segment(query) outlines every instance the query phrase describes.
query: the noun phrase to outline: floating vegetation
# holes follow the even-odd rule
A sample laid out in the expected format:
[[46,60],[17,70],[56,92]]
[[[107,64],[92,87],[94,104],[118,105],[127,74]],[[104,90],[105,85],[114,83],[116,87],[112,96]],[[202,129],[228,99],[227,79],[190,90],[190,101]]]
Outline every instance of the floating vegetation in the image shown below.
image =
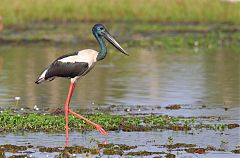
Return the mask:
[[121,155],[126,151],[128,150],[137,148],[137,146],[130,146],[123,144],[98,144],[98,147],[96,148],[87,148],[83,146],[79,146],[65,147],[66,148],[60,147],[39,147],[39,151],[42,152],[47,152],[49,153],[58,152],[62,154],[66,153],[71,154],[76,154],[89,153],[94,155],[99,154],[100,150],[102,149],[103,154],[106,155]]
[[[221,131],[226,129],[227,126],[229,130],[230,129],[239,127],[239,124],[207,124],[201,121],[197,123],[195,118],[172,117],[167,115],[160,115],[138,116],[122,116],[106,114],[99,113],[94,115],[85,115],[85,117],[94,122],[101,124],[106,130],[111,131],[119,130],[128,131],[148,131],[160,129],[179,131],[187,131],[193,129],[200,129],[204,128],[208,129],[219,130]],[[11,111],[3,111],[0,115],[0,131],[15,131],[19,130],[24,131],[35,131],[56,132],[65,130],[65,120],[63,115],[55,115],[35,113],[18,113]],[[71,128],[71,130],[78,130],[83,131],[90,130],[94,129],[94,127],[79,119],[73,116],[69,116],[69,125]]]
[[[5,152],[15,153],[19,153],[27,150],[28,149],[33,147],[32,145],[24,146],[19,146],[10,144],[6,144],[4,145],[0,145],[0,156],[1,158],[5,158],[6,156],[5,157]],[[25,155],[13,155],[8,158],[24,158],[28,157],[28,156],[24,154]]]
[[136,152],[131,152],[127,153],[127,155],[132,156],[145,156],[157,154],[167,154],[164,152],[156,152],[142,151],[138,151]]
[[103,152],[104,155],[122,155],[123,154],[123,150],[119,149],[104,149]]
[[206,152],[205,148],[189,148],[185,150],[185,151],[189,153],[193,153],[204,154]]
[[10,158],[27,158],[29,157],[25,154],[26,155],[14,155],[7,157]]
[[81,153],[85,153],[98,154],[99,152],[99,150],[97,149],[92,148],[88,148],[81,146],[74,146],[72,147],[66,147],[64,150],[72,154]]
[[239,124],[233,123],[235,124],[229,124],[227,125],[228,129],[231,129],[239,127]]
[[27,146],[20,146],[9,144],[5,144],[7,145],[0,145],[0,153],[2,151],[16,153],[20,151],[23,151],[29,149],[27,148],[32,148],[32,146],[31,145]]
[[72,158],[72,156],[70,156],[70,154],[64,151],[62,152],[60,152],[59,155],[56,156],[56,158]]
[[74,154],[85,153],[98,154],[99,152],[99,150],[97,149],[92,148],[88,148],[81,146],[74,146],[70,147],[64,147],[66,148],[60,147],[40,147],[39,150],[41,152],[46,152],[51,153],[55,152],[66,153]]
[[123,155],[124,151],[125,150],[129,150],[137,148],[137,146],[130,146],[123,144],[99,144],[98,147],[100,148],[104,148],[103,150],[103,154],[108,155]]
[[[125,157],[132,156],[153,156],[157,158],[164,158],[162,157],[169,158],[174,158],[177,156],[173,154],[165,151],[165,147],[167,149],[171,148],[172,149],[177,149],[173,151],[192,153],[203,154],[205,154],[207,150],[208,151],[223,151],[221,150],[216,148],[210,145],[209,145],[205,148],[199,147],[195,147],[199,145],[195,144],[179,143],[168,145],[155,145],[153,146],[158,146],[162,149],[154,151],[150,151],[142,150],[137,149],[139,146],[130,146],[126,144],[116,144],[110,143],[112,144],[97,144],[95,148],[94,147],[90,147],[90,148],[82,146],[60,147],[53,147],[37,146],[35,147],[30,145],[26,146],[18,146],[10,144],[0,146],[0,157],[6,157],[4,152],[8,153],[12,153],[11,157],[15,158],[30,157],[33,152],[29,152],[30,148],[35,150],[36,152],[45,153],[54,153],[57,155],[53,156],[58,158],[77,157],[80,153],[84,158],[84,155],[91,157],[93,155],[99,155],[100,157],[104,155],[112,155],[127,156]],[[239,154],[240,150],[236,149],[231,151],[232,153]],[[137,150],[132,151],[128,151],[131,150],[136,149]],[[178,149],[178,148],[182,148],[183,149]]]
[[208,145],[206,148],[207,151],[216,151],[217,150],[216,147],[212,146],[213,145]]
[[57,147],[40,147],[39,150],[41,152],[51,152],[49,153],[54,152],[61,152],[62,150]]
[[164,157],[167,158],[174,158],[177,157],[173,154],[169,153]]
[[240,149],[235,149],[237,150],[232,150],[231,152],[236,154],[240,154]]
[[5,151],[1,149],[0,150],[0,157],[7,157],[5,155]]
[[177,143],[175,144],[163,145],[163,147],[170,148],[170,149],[181,148],[194,147],[198,146],[195,144],[191,144],[181,143]]
[[173,104],[175,105],[170,105],[166,107],[166,109],[175,110],[177,110],[181,108],[181,105],[179,104]]
[[131,146],[123,144],[114,144],[110,143],[112,144],[99,144],[98,147],[101,148],[117,148],[123,150],[129,150],[137,148],[137,146]]

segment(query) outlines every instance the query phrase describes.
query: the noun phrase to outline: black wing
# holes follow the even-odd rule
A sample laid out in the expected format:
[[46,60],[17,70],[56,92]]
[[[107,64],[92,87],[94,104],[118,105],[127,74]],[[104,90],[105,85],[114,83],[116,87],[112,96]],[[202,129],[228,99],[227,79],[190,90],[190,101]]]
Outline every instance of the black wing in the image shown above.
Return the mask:
[[46,80],[53,77],[63,77],[74,78],[74,77],[83,75],[88,69],[88,63],[84,62],[74,62],[76,63],[66,62],[56,61],[52,63],[48,69],[45,76],[45,80]]

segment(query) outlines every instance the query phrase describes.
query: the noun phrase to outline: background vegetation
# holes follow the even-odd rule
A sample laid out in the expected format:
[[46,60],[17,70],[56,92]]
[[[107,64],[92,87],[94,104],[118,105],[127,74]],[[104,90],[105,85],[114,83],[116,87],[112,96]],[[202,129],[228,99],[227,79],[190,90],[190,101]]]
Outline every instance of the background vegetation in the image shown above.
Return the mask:
[[207,22],[214,23],[212,22],[231,23],[240,23],[240,3],[232,3],[221,0],[110,0],[102,0],[100,1],[92,0],[41,0],[37,1],[31,0],[1,0],[0,10],[0,14],[3,18],[4,25],[9,25],[22,24],[37,21],[92,21],[127,20],[153,21],[156,22]]

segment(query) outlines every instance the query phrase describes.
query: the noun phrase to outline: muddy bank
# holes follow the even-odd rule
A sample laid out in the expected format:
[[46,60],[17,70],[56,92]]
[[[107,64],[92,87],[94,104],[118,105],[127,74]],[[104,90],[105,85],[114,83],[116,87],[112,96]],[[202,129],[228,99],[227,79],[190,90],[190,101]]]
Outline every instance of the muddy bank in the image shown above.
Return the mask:
[[[132,22],[127,22],[122,21],[118,22],[106,22],[104,23],[119,40],[122,43],[130,47],[137,45],[141,47],[152,46],[156,46],[164,48],[173,47],[200,47],[213,48],[218,47],[233,46],[239,42],[240,30],[237,25],[225,24],[208,24],[186,23],[146,23],[134,21]],[[91,33],[91,27],[95,24],[91,22],[43,22],[33,23],[26,25],[19,25],[4,29],[0,34],[0,44],[35,44],[39,43],[52,44],[63,44],[92,43],[96,42]]]

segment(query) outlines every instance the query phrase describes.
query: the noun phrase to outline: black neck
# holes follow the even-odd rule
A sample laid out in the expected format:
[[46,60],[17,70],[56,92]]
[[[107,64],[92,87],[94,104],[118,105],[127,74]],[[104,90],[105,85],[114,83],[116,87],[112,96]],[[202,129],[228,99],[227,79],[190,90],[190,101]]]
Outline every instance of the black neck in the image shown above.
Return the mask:
[[100,49],[99,53],[97,57],[97,61],[102,60],[106,57],[107,53],[107,48],[105,43],[101,35],[100,37],[97,33],[93,33],[99,44],[100,48]]

